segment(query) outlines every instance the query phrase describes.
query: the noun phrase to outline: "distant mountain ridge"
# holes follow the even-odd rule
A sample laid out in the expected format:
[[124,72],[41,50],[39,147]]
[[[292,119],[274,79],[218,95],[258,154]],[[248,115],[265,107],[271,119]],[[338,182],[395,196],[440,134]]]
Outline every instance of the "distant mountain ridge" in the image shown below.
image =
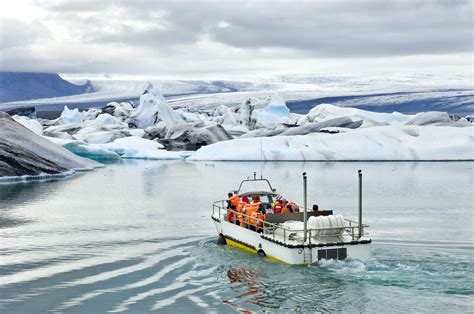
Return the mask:
[[42,73],[20,72],[0,72],[0,102],[5,102],[27,100],[46,98],[67,96],[81,94],[93,91],[92,85],[88,82],[82,85],[75,85],[63,79],[56,73]]

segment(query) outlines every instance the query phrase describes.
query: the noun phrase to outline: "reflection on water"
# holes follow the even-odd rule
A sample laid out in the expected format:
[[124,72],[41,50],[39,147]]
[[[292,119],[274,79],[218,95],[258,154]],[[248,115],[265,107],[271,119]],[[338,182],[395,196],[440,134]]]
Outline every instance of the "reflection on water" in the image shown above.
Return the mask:
[[[473,230],[472,162],[456,163],[310,163],[288,162],[271,163],[235,162],[194,163],[179,161],[126,161],[64,180],[0,186],[0,312],[144,312],[275,311],[309,311],[380,312],[384,311],[467,312],[473,310]],[[230,247],[217,245],[214,227],[209,217],[212,201],[224,198],[227,192],[236,189],[241,179],[261,171],[285,197],[301,202],[301,172],[306,171],[309,177],[309,199],[325,208],[335,209],[349,219],[357,216],[357,169],[364,170],[364,216],[374,241],[370,260],[366,263],[355,261],[328,261],[312,266],[286,266]]]

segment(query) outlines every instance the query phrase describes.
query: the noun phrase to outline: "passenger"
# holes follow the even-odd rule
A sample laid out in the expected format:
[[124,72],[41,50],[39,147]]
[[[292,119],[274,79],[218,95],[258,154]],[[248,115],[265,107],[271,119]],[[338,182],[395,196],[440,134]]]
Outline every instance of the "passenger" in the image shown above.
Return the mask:
[[287,206],[289,210],[289,212],[294,213],[299,212],[299,207],[295,204],[297,203],[291,202],[287,202],[289,203],[285,206]]
[[319,206],[316,204],[314,204],[312,208],[312,209],[314,212],[319,211]]
[[249,219],[248,220],[247,223],[247,227],[252,230],[256,232],[256,220],[259,213],[258,214],[259,209],[261,212],[261,207],[260,196],[258,195],[253,195],[252,198],[252,203],[247,206],[246,207],[246,215],[250,216],[245,218]]
[[237,215],[237,224],[240,224],[241,228],[245,226],[243,214],[245,214],[246,209],[246,205],[250,203],[248,196],[243,196],[242,199],[242,201],[240,201],[238,206],[237,209],[238,214]]
[[230,192],[228,193],[228,197],[227,204],[228,202],[227,208],[229,209],[231,205],[234,205],[237,209],[238,203],[239,205],[240,200],[237,194],[234,194]]
[[282,199],[281,198],[277,200],[277,204],[274,206],[273,211],[275,214],[279,214],[282,213],[283,205]]
[[281,195],[277,195],[275,201],[271,204],[272,210],[279,202],[277,201],[281,201],[282,197]]
[[256,232],[261,233],[263,230],[263,222],[265,219],[266,212],[267,213],[271,213],[268,211],[272,211],[272,209],[266,210],[262,203],[260,205],[256,213],[255,222],[256,220],[255,227],[255,231],[258,231]]
[[234,223],[234,218],[235,214],[234,213],[237,209],[233,204],[232,206],[231,204],[230,209],[228,212],[228,222],[233,223]]

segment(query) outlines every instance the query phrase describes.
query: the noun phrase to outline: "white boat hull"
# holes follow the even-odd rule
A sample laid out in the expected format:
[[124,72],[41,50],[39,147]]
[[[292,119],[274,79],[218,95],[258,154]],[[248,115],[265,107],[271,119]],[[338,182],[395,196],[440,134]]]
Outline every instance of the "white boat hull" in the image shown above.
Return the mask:
[[271,237],[239,226],[213,216],[212,218],[216,228],[217,233],[225,239],[226,244],[240,248],[252,253],[260,253],[273,260],[292,265],[310,264],[315,263],[322,259],[337,259],[342,260],[348,258],[366,261],[369,257],[369,245],[372,240],[361,239],[354,241],[343,241],[335,242],[294,245],[289,245]]

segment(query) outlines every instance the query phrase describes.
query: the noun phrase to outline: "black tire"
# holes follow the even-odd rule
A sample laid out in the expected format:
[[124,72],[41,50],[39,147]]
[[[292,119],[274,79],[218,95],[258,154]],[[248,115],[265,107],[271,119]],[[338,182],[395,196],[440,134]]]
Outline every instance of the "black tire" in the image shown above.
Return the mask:
[[261,257],[266,257],[266,255],[264,251],[262,250],[260,250],[256,253]]
[[219,235],[219,237],[217,239],[216,243],[219,245],[225,245],[227,244],[226,241],[225,237],[223,235]]

